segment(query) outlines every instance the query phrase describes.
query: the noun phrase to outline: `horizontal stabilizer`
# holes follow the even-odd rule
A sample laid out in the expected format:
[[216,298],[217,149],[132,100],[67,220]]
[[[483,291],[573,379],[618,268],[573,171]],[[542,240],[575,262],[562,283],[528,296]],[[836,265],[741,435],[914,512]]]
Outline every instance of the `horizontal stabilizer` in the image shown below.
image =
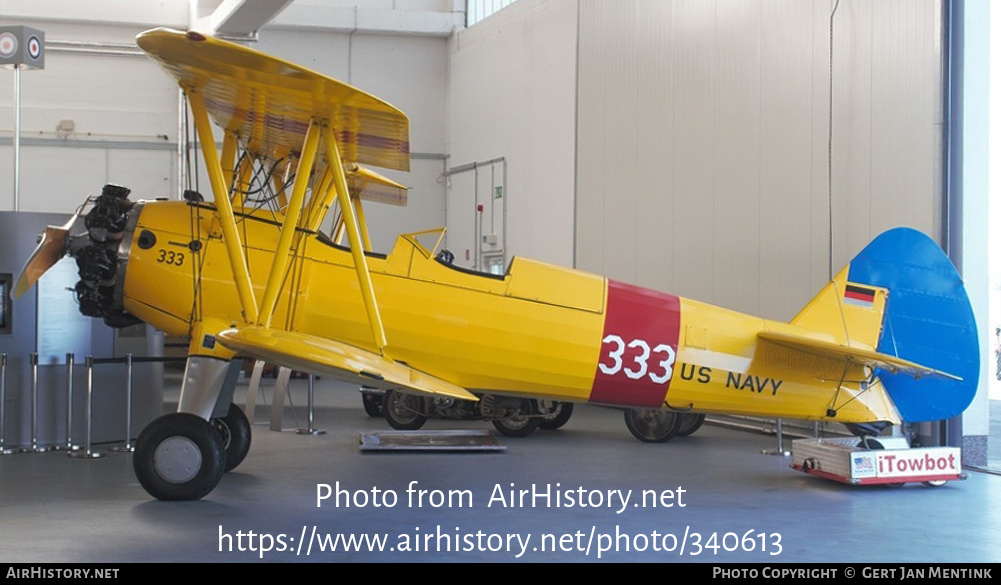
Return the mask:
[[847,361],[874,369],[880,368],[894,374],[908,374],[915,378],[928,377],[940,377],[960,381],[959,377],[900,358],[861,347],[854,347],[806,336],[770,331],[763,331],[758,334],[758,338],[785,348],[803,352],[840,362]]
[[477,397],[464,388],[369,351],[344,343],[317,336],[262,327],[246,327],[226,330],[218,334],[217,338],[224,346],[240,354],[296,370],[315,373],[358,382],[370,386],[384,388],[399,388],[425,394],[450,397],[458,399],[476,401]]

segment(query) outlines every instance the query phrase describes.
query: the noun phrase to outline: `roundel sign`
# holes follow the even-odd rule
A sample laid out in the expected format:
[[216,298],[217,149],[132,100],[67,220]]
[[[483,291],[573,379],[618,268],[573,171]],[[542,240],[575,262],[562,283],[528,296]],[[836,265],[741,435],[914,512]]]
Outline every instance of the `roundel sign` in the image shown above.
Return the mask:
[[[18,41],[15,35],[9,32],[0,33],[0,58],[10,58],[16,53],[18,46]],[[33,37],[37,49],[38,43],[38,39]]]
[[41,44],[39,38],[33,35],[28,38],[27,45],[27,51],[30,58],[36,60],[40,57],[41,51]]

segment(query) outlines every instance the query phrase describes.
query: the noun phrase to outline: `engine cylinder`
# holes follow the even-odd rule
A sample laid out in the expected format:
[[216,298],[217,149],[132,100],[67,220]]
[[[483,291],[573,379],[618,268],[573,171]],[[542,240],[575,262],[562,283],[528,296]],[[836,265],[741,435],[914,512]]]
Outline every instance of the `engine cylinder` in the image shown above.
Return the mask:
[[94,206],[84,219],[87,233],[73,238],[70,244],[69,252],[77,261],[80,279],[75,288],[75,292],[81,313],[88,316],[102,318],[107,325],[118,328],[140,323],[138,319],[127,313],[115,300],[114,290],[117,282],[119,265],[118,252],[129,221],[129,213],[135,204],[127,199],[130,190],[121,186],[108,184],[104,186],[102,193],[96,200]]

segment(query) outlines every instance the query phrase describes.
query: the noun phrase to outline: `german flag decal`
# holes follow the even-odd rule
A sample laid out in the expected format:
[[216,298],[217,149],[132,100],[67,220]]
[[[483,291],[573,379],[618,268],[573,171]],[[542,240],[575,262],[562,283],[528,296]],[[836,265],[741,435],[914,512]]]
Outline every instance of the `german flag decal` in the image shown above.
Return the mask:
[[851,284],[847,284],[845,290],[844,299],[846,303],[867,308],[872,308],[874,304],[875,290],[867,287]]

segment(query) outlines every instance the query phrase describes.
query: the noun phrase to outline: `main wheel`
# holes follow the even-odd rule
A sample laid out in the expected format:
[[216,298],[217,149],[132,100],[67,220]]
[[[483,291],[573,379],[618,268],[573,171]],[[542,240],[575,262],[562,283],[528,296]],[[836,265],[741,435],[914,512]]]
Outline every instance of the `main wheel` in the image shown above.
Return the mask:
[[226,467],[225,451],[216,431],[208,421],[190,413],[170,413],[157,418],[143,430],[137,440],[133,457],[134,472],[139,482],[149,494],[161,500],[194,500],[202,498],[214,489],[222,477]]
[[212,419],[211,423],[221,438],[226,457],[226,472],[232,471],[243,461],[250,449],[252,431],[250,423],[242,410],[231,402],[228,413],[225,417]]
[[688,413],[684,413],[680,415],[681,423],[677,435],[680,436],[689,436],[698,430],[702,425],[705,419],[705,414]]
[[573,414],[574,406],[573,402],[551,401],[552,407],[548,412],[544,412],[539,428],[546,430],[555,430],[560,428],[566,424]]
[[427,420],[427,416],[423,414],[424,410],[424,401],[422,397],[411,394],[402,393],[395,390],[388,390],[384,396],[382,407],[383,415],[392,428],[399,430],[416,430],[422,427]]
[[542,422],[542,418],[538,414],[537,402],[529,399],[521,399],[521,405],[517,414],[506,418],[492,421],[492,423],[495,427],[502,435],[510,437],[525,437],[530,435],[536,431]]
[[625,424],[634,437],[643,442],[658,443],[666,442],[675,436],[678,432],[682,422],[682,418],[678,412],[665,409],[628,409],[624,411]]

